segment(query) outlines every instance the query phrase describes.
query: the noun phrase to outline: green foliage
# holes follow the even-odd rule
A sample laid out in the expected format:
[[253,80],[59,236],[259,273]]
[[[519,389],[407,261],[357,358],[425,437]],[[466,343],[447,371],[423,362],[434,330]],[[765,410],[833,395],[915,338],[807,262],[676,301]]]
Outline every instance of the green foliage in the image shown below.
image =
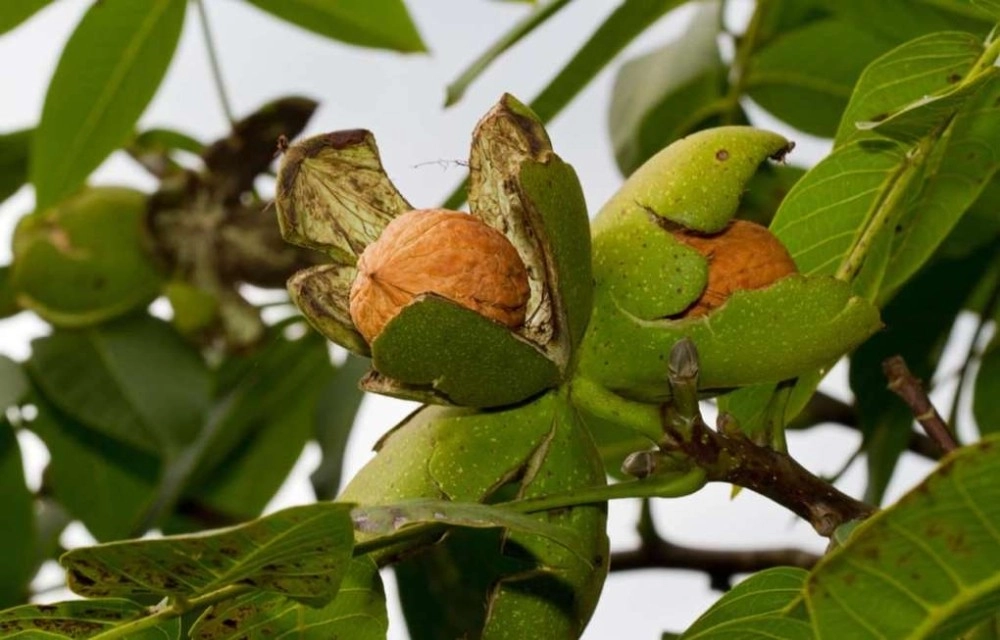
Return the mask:
[[[297,96],[275,100],[232,124],[228,136],[204,143],[181,130],[137,128],[137,122],[166,74],[195,0],[93,0],[63,48],[36,127],[0,133],[0,203],[30,182],[38,208],[18,221],[10,265],[0,265],[0,319],[28,310],[50,325],[23,363],[0,356],[0,482],[5,518],[0,540],[0,636],[18,638],[385,638],[389,624],[379,569],[392,565],[412,638],[579,637],[597,603],[610,562],[605,503],[617,498],[675,498],[716,480],[755,490],[795,512],[833,542],[812,570],[777,566],[751,574],[676,638],[996,638],[1000,580],[1000,453],[1000,340],[987,336],[998,316],[1000,159],[997,0],[760,0],[746,25],[730,25],[716,0],[698,2],[682,35],[619,63],[618,54],[684,1],[619,2],[559,69],[540,70],[542,91],[526,105],[506,94],[475,128],[467,187],[471,213],[504,234],[526,264],[530,282],[527,323],[512,330],[424,291],[368,345],[347,309],[358,257],[409,204],[390,181],[369,131],[334,132],[280,148],[275,215],[265,208],[275,140],[299,136],[318,104]],[[957,449],[905,497],[876,511],[906,449],[934,459],[948,438],[924,439],[913,430],[915,412],[886,388],[881,362],[898,354],[929,387],[954,379],[958,398],[969,397],[981,440]],[[627,179],[590,224],[575,170],[557,156],[544,127],[607,68],[615,67],[608,126],[616,162]],[[697,253],[673,234],[715,235],[738,217],[770,225],[801,271],[757,291],[739,291],[704,317],[681,316],[713,284],[715,256]],[[272,16],[334,41],[404,53],[428,50],[403,1],[246,0]],[[835,421],[858,429],[867,466],[866,504],[842,494],[786,454],[783,431]],[[375,455],[353,479],[342,478],[343,455],[362,396],[364,390],[429,402],[384,436]],[[522,39],[554,37],[549,22],[569,1],[538,1],[445,90],[449,105]],[[69,584],[85,600],[27,605],[37,567],[60,554],[59,533],[75,519],[103,543],[61,554]],[[323,456],[311,479],[319,502],[260,516],[310,440]],[[121,149],[157,182],[151,193],[85,185],[94,168]],[[760,114],[830,141],[833,150],[810,168],[783,165],[795,136],[755,129]],[[243,294],[243,284],[281,290],[290,276],[282,316],[296,305],[318,334],[297,314],[276,322]],[[41,437],[50,456],[38,490],[26,486],[19,432]],[[846,355],[854,399],[846,405],[814,392],[826,371]],[[959,318],[975,315],[979,327],[956,372],[941,357]],[[14,30],[50,2],[25,0],[0,7],[0,34]],[[714,431],[703,423],[696,401],[713,395],[723,415]],[[975,432],[957,401],[942,415],[963,438]],[[174,315],[166,322],[143,308],[162,294]],[[646,516],[639,523],[642,553],[658,547]],[[339,367],[324,337],[354,352]],[[925,401],[920,385],[893,380],[892,391],[903,391]],[[445,205],[454,209],[467,194],[464,186]],[[722,585],[718,566],[702,568]],[[137,539],[158,528],[166,538]]]
[[159,86],[169,64],[181,32],[187,3],[183,0],[157,0],[149,6],[119,1],[94,3],[66,45],[49,87],[39,123],[32,137],[30,177],[36,191],[37,206],[44,210],[76,190],[109,153],[125,142],[134,124]]

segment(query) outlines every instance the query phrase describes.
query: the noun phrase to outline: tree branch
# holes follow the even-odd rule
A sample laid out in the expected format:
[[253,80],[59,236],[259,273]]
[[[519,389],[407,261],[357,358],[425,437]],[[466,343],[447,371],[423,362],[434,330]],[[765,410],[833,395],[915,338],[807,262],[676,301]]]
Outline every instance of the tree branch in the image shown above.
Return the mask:
[[[804,409],[787,425],[788,429],[803,430],[822,423],[834,423],[861,432],[861,427],[859,417],[855,407],[821,392],[817,392],[812,396]],[[937,460],[941,458],[941,451],[931,438],[924,434],[912,430],[908,444],[908,451],[932,460]]]
[[[787,454],[756,444],[747,438],[731,416],[720,414],[719,431],[711,429],[704,421],[698,405],[698,356],[693,342],[685,338],[675,344],[670,354],[668,380],[671,391],[671,401],[661,407],[661,423],[664,435],[660,442],[660,452],[642,452],[648,456],[675,457],[679,452],[705,473],[707,480],[726,482],[750,489],[780,504],[809,522],[819,534],[828,537],[841,525],[847,522],[866,518],[874,513],[876,509],[841,492],[832,485],[810,473]],[[650,473],[656,473],[656,465],[646,465]]]
[[888,388],[901,398],[908,405],[916,420],[924,429],[933,441],[946,453],[958,448],[958,444],[950,429],[931,402],[919,379],[912,374],[901,356],[895,355],[883,361],[883,370],[888,380]]
[[801,549],[785,548],[748,550],[725,549],[706,549],[683,546],[668,542],[657,532],[651,516],[649,500],[644,500],[639,522],[637,527],[641,542],[636,549],[612,553],[610,560],[610,571],[624,571],[654,568],[699,571],[708,575],[712,589],[726,591],[731,588],[733,578],[740,573],[750,573],[777,566],[792,566],[810,570],[821,557]]

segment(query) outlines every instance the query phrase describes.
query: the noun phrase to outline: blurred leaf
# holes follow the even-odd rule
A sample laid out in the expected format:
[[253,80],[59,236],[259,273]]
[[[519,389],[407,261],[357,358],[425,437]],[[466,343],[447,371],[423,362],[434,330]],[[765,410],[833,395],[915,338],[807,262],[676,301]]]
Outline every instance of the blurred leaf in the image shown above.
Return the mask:
[[51,457],[45,476],[46,490],[76,518],[99,540],[121,539],[132,534],[149,499],[161,465],[158,458],[105,436],[56,409],[43,397],[35,397],[34,402],[38,409],[38,416],[27,426],[44,441]]
[[287,477],[309,439],[314,436],[322,402],[337,401],[340,397],[325,397],[337,373],[330,362],[325,340],[310,331],[305,337],[295,340],[273,336],[261,352],[244,360],[237,384],[217,402],[218,431],[205,451],[187,489],[188,493],[224,512],[244,518],[257,516]]
[[802,27],[779,36],[769,45],[754,53],[749,63],[745,81],[748,94],[765,109],[797,129],[819,136],[832,137],[858,77],[870,62],[888,49],[887,43],[836,18],[810,22]]
[[0,266],[0,320],[18,314],[22,309],[17,303],[16,298],[16,292],[13,286],[12,279],[12,269],[10,265]]
[[36,13],[51,3],[54,0],[18,0],[13,2],[7,2],[0,4],[0,34],[3,34],[17,27]]
[[0,204],[21,188],[27,180],[28,174],[29,152],[33,130],[28,128],[17,131],[0,135]]
[[318,500],[332,500],[336,495],[340,486],[346,445],[358,410],[364,395],[358,387],[358,381],[369,369],[368,360],[349,355],[344,364],[337,368],[336,374],[321,393],[316,406],[315,435],[322,453],[322,461],[309,477]]
[[423,52],[427,50],[408,12],[403,0],[340,0],[333,2],[322,0],[246,0],[251,4],[279,18],[325,37],[360,46],[391,49],[402,52]]
[[945,31],[966,31],[984,37],[993,25],[983,19],[983,15],[970,7],[965,0],[881,0],[874,2],[867,0],[822,0],[828,9],[839,17],[853,23],[857,29],[874,34],[892,44],[898,44],[931,33]]
[[317,503],[283,510],[244,525],[186,536],[177,536],[159,539],[118,542],[68,551],[59,561],[67,571],[70,589],[81,595],[95,597],[142,594],[191,597],[205,594],[233,584],[249,585],[259,590],[283,595],[315,606],[325,604],[336,594],[350,561],[354,538],[349,505],[334,503]]
[[957,222],[938,250],[941,255],[952,257],[960,257],[995,241],[1000,233],[1000,174],[994,174],[993,179],[988,182],[976,200]]
[[994,19],[1000,21],[1000,1],[996,0],[971,0],[971,4],[980,8]]
[[[21,638],[42,638],[47,636],[31,635],[32,632],[52,633],[52,637],[80,639],[89,638],[111,630],[120,624],[149,615],[146,607],[128,600],[107,598],[109,599],[77,600],[48,604],[26,605],[0,612],[0,633],[9,638],[8,633],[29,632],[29,635],[13,636]],[[130,632],[129,640],[179,640],[181,631],[180,618],[174,618],[159,621],[147,628]]]
[[0,355],[0,416],[9,407],[15,405],[23,399],[29,388],[29,382],[20,364],[5,356]]
[[1000,432],[1000,339],[995,337],[982,355],[980,366],[975,383],[972,409],[979,431],[983,436]]
[[894,505],[878,513],[859,526],[843,546],[826,555],[809,576],[804,593],[818,638],[955,638],[975,624],[995,614],[1000,593],[1000,568],[989,559],[1000,557],[1000,440],[992,437],[950,454],[933,474]]
[[609,117],[609,127],[618,167],[623,175],[628,176],[652,155],[671,142],[695,130],[720,123],[720,114],[735,107],[725,100],[728,68],[722,63],[716,40],[721,27],[720,2],[702,2],[683,35],[674,41],[652,52],[626,62],[618,71],[613,89]]
[[56,330],[49,336],[33,341],[33,354],[27,365],[29,373],[48,398],[62,410],[102,434],[155,455],[173,456],[199,432],[210,405],[211,380],[199,354],[178,336],[168,323],[144,314],[81,330]]
[[[916,39],[896,48],[877,59],[863,72],[856,85],[849,106],[845,111],[836,134],[836,146],[841,147],[857,139],[871,138],[870,131],[858,127],[859,123],[878,122],[926,97],[955,90],[957,85],[972,69],[984,51],[981,39],[966,33],[947,32],[932,34]],[[921,136],[931,131],[932,125],[915,135]]]
[[762,13],[758,14],[758,22],[755,42],[756,48],[762,48],[775,39],[789,32],[794,31],[810,23],[828,18],[833,14],[826,5],[828,0],[771,0],[763,9]]
[[[29,593],[28,584],[35,571],[36,548],[33,497],[25,484],[24,468],[19,445],[12,426],[2,417],[4,408],[0,405],[0,492],[3,508],[3,525],[0,529],[0,549],[4,550],[0,556],[0,608],[11,606],[25,601]],[[0,635],[3,631],[3,623],[0,621]]]
[[681,636],[681,640],[692,640],[696,638],[735,637],[755,637],[737,635],[744,631],[746,623],[758,618],[768,619],[780,614],[799,597],[809,572],[802,569],[787,567],[777,567],[756,573],[738,584],[724,595],[692,624]]
[[30,177],[35,187],[38,209],[45,209],[76,190],[109,153],[126,142],[136,121],[157,89],[171,60],[182,29],[187,2],[183,0],[155,0],[139,3],[122,0],[103,0],[93,4],[66,44],[48,89],[40,121],[33,137]]
[[902,355],[915,376],[929,382],[937,369],[941,354],[957,316],[991,257],[992,251],[985,250],[961,260],[935,261],[916,275],[883,310],[886,329],[863,344],[851,358],[850,383],[858,404],[861,430],[864,434],[868,481],[865,498],[869,503],[880,504],[900,455],[905,451],[911,434],[914,417],[908,407],[885,387],[887,383],[881,367],[882,360],[894,355]]
[[765,226],[769,226],[781,204],[789,192],[794,186],[806,173],[805,169],[785,164],[766,164],[761,166],[748,183],[737,213],[738,218],[752,221]]
[[204,148],[202,143],[190,136],[179,131],[161,128],[155,128],[143,131],[135,136],[126,148],[127,153],[155,177],[162,178],[178,174],[185,169],[172,158],[175,151],[183,151],[200,155]]
[[445,108],[460,101],[469,86],[498,58],[505,52],[531,33],[568,4],[571,0],[546,0],[540,4],[532,0],[527,0],[535,5],[534,9],[517,23],[488,49],[476,59],[460,74],[458,78],[447,86],[446,91]]
[[552,119],[628,44],[665,14],[684,3],[684,0],[649,0],[641,3],[625,0],[616,8],[537,97],[529,105],[544,124]]
[[[546,123],[553,118],[568,104],[632,41],[664,15],[680,5],[685,4],[685,0],[649,0],[640,2],[625,0],[614,10],[534,100],[528,105],[542,123]],[[467,199],[468,180],[464,180],[445,200],[441,207],[448,209],[458,209]]]
[[328,640],[332,638],[349,638],[353,640],[385,640],[388,622],[382,583],[375,565],[368,557],[359,557],[351,561],[335,598],[323,608],[309,607],[278,595],[262,592],[247,594],[211,607],[199,618],[192,628],[190,637],[194,640],[264,640],[268,638],[289,636],[301,640]]

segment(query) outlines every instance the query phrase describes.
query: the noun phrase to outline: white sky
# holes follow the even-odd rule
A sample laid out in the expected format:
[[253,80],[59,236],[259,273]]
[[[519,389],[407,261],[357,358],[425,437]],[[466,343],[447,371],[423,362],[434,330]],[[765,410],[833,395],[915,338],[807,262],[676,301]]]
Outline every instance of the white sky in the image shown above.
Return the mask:
[[[463,175],[464,168],[441,160],[466,160],[472,126],[505,90],[528,102],[617,4],[609,0],[579,0],[507,55],[471,88],[460,105],[442,110],[444,88],[462,68],[527,11],[522,4],[482,0],[409,0],[410,9],[432,53],[427,56],[404,56],[341,45],[271,18],[239,0],[206,0],[226,83],[238,118],[274,98],[298,93],[322,102],[306,133],[363,127],[375,132],[388,173],[414,206],[436,206]],[[731,502],[728,486],[712,486],[692,497],[657,503],[656,514],[661,531],[677,543],[738,548],[797,545],[820,553],[826,542],[782,509],[746,491]],[[658,638],[663,630],[679,631],[690,623],[717,597],[700,573],[644,571],[612,575],[585,638]],[[33,125],[41,110],[45,89],[62,45],[90,2],[83,0],[62,0],[0,40],[0,132]],[[180,47],[161,88],[140,125],[178,128],[207,141],[225,134],[226,124],[213,89],[195,12],[190,9]],[[605,120],[614,73],[604,72],[548,127],[556,151],[577,169],[592,212],[622,183],[613,161]],[[819,474],[836,471],[859,443],[858,437],[836,427],[820,427],[807,434],[790,433],[790,450],[809,468]],[[409,403],[371,396],[365,400],[347,451],[347,477],[363,465],[375,440],[412,409]],[[28,340],[43,333],[45,327],[27,312],[0,323],[0,352],[21,360],[29,354]],[[318,461],[318,451],[308,448],[270,510],[313,500],[307,476]],[[126,157],[113,157],[97,171],[92,182],[125,184],[149,190],[155,184]],[[9,237],[18,217],[32,208],[33,196],[27,187],[0,208],[0,264],[10,262]],[[651,49],[682,32],[688,11],[680,10],[655,26],[626,51],[622,60]],[[612,548],[627,549],[637,541],[633,529],[638,505],[628,502],[611,505]],[[928,463],[908,457],[888,493],[895,497],[930,470]],[[46,454],[36,438],[22,437],[29,477],[37,479]],[[798,146],[791,161],[814,161],[827,146],[794,132]],[[857,462],[840,485],[857,496],[863,488],[861,465]],[[836,368],[827,387],[843,397],[846,387],[846,369]],[[406,638],[405,629],[391,600],[391,639]],[[85,544],[88,534],[79,526],[65,539],[68,544]],[[51,568],[37,583],[49,586],[54,580]],[[737,14],[746,1],[732,3]]]

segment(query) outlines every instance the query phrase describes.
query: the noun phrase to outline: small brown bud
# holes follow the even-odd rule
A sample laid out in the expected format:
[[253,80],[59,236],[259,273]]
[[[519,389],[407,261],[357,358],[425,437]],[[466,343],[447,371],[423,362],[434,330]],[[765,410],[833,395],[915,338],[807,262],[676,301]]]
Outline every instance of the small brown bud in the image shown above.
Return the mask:
[[740,290],[765,288],[779,279],[797,272],[796,265],[786,249],[776,237],[765,227],[743,220],[735,220],[720,232],[712,235],[703,235],[682,232],[674,234],[676,238],[696,250],[708,260],[709,267],[707,287],[699,299],[681,315],[687,317],[703,315],[722,305],[733,293]]
[[524,324],[529,293],[528,275],[521,257],[504,235],[472,215],[446,210],[431,209],[408,211],[388,224],[379,238],[365,249],[358,261],[358,274],[350,290],[350,313],[357,330],[371,343],[387,323],[417,296],[426,293],[434,293],[511,328]]

